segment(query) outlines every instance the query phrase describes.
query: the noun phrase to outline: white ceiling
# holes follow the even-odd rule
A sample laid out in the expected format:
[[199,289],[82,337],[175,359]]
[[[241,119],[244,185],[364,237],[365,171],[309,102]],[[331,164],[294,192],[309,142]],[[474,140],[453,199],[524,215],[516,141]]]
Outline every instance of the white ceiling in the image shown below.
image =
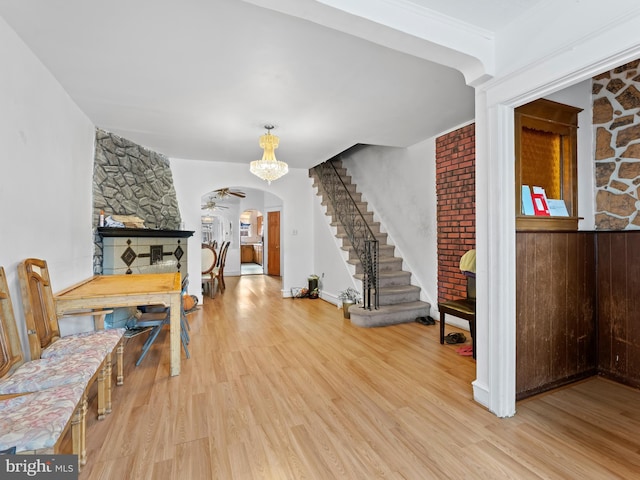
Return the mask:
[[430,9],[459,20],[488,30],[494,32],[498,30],[503,26],[519,17],[541,2],[541,0],[424,0],[405,0],[409,3],[412,3],[419,6]]
[[[112,0],[104,3],[93,0],[0,0],[0,15],[36,54],[95,125],[171,157],[246,163],[261,157],[258,141],[266,123],[274,124],[281,143],[276,156],[293,167],[309,168],[358,143],[406,147],[474,118],[473,90],[466,86],[460,72],[326,27],[239,0]],[[414,4],[432,9],[485,29],[495,30],[540,0],[410,0]]]

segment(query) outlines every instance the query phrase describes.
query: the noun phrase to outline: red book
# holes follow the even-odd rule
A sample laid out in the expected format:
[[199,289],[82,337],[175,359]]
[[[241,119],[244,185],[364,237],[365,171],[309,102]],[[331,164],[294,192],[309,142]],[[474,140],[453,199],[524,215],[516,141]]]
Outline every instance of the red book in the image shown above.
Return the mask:
[[548,206],[545,192],[543,188],[534,186],[532,189],[532,193],[531,195],[533,204],[534,212],[535,216],[550,216],[550,214]]

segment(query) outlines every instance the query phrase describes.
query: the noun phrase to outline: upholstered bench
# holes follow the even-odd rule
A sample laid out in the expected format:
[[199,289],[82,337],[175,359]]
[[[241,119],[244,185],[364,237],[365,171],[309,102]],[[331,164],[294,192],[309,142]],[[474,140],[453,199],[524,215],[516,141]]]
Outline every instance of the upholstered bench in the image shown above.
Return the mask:
[[85,384],[70,384],[6,399],[0,399],[0,450],[15,448],[15,453],[48,454],[55,454],[60,453],[61,444],[67,432],[71,429],[73,454],[78,455],[78,468],[82,467],[82,454],[85,449],[84,429],[86,402]]
[[[84,436],[84,425],[87,400],[86,393],[92,383],[97,382],[99,410],[105,408],[105,384],[107,379],[105,361],[106,350],[98,348],[77,353],[57,356],[25,362],[18,333],[7,283],[4,268],[0,267],[0,401],[12,419],[0,432],[1,443],[15,443],[16,436],[23,434],[46,436],[47,432],[40,432],[13,430],[21,425],[15,421],[23,411],[26,400],[35,400],[42,401],[44,405],[34,404],[30,406],[34,409],[46,411],[61,408],[50,395],[58,391],[67,402],[64,411],[68,413],[69,404],[75,400],[72,411],[79,412],[72,424],[79,423],[80,428],[73,440],[74,453],[78,455],[79,465],[86,464],[86,452]],[[56,430],[64,420],[66,430],[72,415],[64,419],[62,414],[54,415]],[[31,427],[37,425],[30,422]],[[59,441],[55,438],[54,445]]]
[[[78,355],[94,355],[102,360],[103,388],[98,390],[98,419],[102,420],[106,414],[111,413],[112,409],[111,390],[112,363],[113,354],[117,351],[117,355],[122,355],[124,328],[113,329],[82,333],[61,338],[41,351],[41,359],[62,363],[66,362],[66,358]],[[122,376],[120,375],[118,384],[122,386]]]

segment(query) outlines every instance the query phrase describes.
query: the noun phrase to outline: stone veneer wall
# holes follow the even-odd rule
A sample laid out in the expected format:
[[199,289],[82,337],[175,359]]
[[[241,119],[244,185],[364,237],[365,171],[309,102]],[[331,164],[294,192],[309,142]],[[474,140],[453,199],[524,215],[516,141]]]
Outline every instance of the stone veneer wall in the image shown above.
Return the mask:
[[640,60],[636,60],[593,78],[592,90],[593,104],[593,127],[596,140],[595,159],[596,201],[596,228],[600,230],[640,229],[639,201],[640,196]]
[[[151,151],[117,135],[96,128],[93,185],[93,214],[94,226],[98,226],[100,210],[104,210],[105,216],[114,215],[134,215],[144,220],[145,227],[151,228],[175,230],[180,228],[181,218],[168,159],[164,155]],[[94,229],[94,273],[98,274],[102,273],[102,238]]]

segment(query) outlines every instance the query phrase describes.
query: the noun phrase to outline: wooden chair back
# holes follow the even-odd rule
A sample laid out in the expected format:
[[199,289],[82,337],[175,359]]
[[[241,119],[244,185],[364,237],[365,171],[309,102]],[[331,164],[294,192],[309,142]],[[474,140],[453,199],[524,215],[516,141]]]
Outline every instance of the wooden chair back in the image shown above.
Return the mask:
[[10,375],[14,370],[24,363],[24,359],[16,324],[4,268],[0,266],[0,366],[0,378]]
[[213,247],[207,244],[202,243],[201,248],[201,263],[202,275],[209,275],[214,268],[217,264],[218,255]]
[[229,241],[221,247],[221,252],[220,256],[221,258],[219,263],[218,280],[222,288],[221,289],[223,292],[226,288],[224,277],[224,269],[226,261],[226,257],[227,253],[230,243]]
[[46,348],[60,337],[60,332],[55,307],[55,303],[46,261],[41,259],[29,258],[20,263],[18,268],[26,326],[27,326],[31,359],[39,359],[41,355],[41,350]]
[[218,263],[218,267],[219,266],[221,270],[223,270],[226,260],[226,256],[228,248],[230,244],[230,241],[225,242],[227,243],[223,243],[221,247],[220,260]]

